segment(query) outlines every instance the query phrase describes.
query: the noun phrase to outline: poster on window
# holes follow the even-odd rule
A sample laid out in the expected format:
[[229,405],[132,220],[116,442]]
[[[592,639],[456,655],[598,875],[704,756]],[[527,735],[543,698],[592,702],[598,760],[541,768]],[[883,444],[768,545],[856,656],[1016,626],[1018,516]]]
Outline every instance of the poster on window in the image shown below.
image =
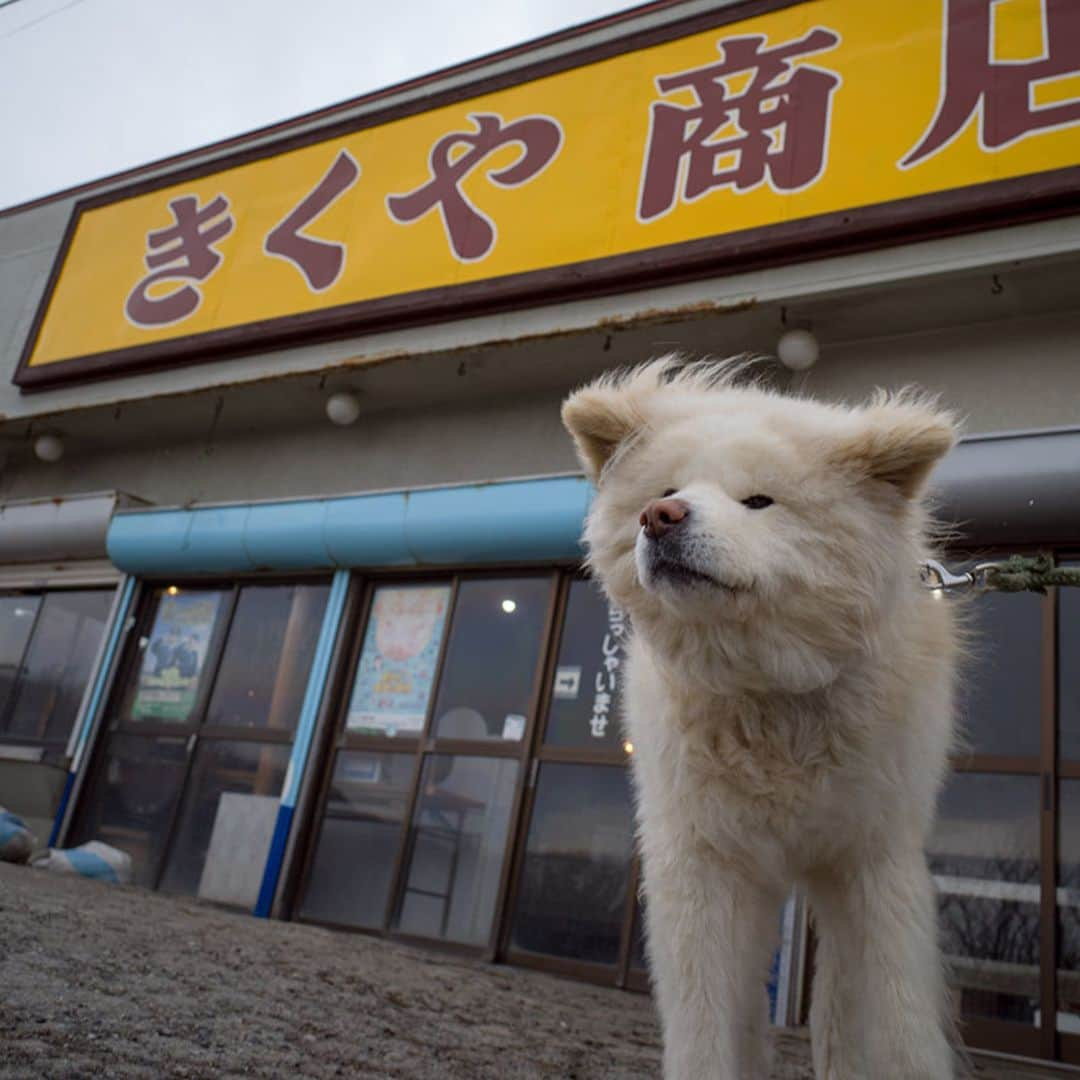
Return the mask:
[[433,684],[450,596],[450,586],[424,587],[381,587],[376,593],[359,662],[347,719],[347,729],[356,732],[390,735],[420,732],[423,728]]
[[193,710],[206,657],[221,598],[219,593],[180,594],[162,596],[149,638],[145,643],[132,710],[132,719],[185,723]]

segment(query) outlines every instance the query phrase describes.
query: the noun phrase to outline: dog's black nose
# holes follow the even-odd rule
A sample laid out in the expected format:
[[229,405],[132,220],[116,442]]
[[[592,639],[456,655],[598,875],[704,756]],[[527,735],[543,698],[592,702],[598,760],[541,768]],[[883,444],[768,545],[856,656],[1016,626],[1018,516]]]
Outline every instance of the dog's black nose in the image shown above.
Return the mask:
[[690,517],[691,508],[685,501],[675,498],[664,498],[648,502],[641,514],[639,520],[649,538],[658,539],[674,529]]

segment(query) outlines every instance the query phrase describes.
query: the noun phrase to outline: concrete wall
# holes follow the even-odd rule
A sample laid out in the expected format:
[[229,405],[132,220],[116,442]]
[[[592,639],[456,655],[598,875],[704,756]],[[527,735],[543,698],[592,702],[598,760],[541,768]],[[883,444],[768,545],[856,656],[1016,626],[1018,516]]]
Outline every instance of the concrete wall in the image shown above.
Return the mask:
[[0,499],[23,498],[37,493],[62,495],[108,487],[164,505],[297,497],[573,471],[574,456],[558,420],[559,395],[503,399],[478,405],[390,412],[363,419],[351,428],[337,428],[326,422],[284,431],[269,430],[135,447],[119,445],[104,452],[73,455],[52,466],[28,460],[0,475]]
[[[575,470],[576,463],[558,417],[560,399],[574,384],[618,362],[643,360],[673,341],[703,350],[705,342],[728,337],[720,317],[688,324],[670,324],[626,333],[609,344],[605,335],[585,334],[526,347],[507,344],[471,358],[461,376],[443,358],[403,363],[405,379],[429,384],[427,396],[415,399],[390,392],[403,373],[390,364],[384,384],[372,384],[361,418],[350,428],[333,427],[321,412],[326,390],[309,377],[116,408],[91,410],[67,423],[68,454],[56,465],[39,463],[23,444],[0,473],[0,500],[106,489],[123,491],[160,505],[285,498],[538,475]],[[1080,424],[1080,311],[995,319],[941,329],[828,344],[814,370],[793,380],[794,388],[827,399],[858,401],[876,387],[920,383],[966,416],[969,433]]]
[[824,350],[821,361],[800,383],[808,394],[832,400],[857,401],[875,386],[892,387],[916,384],[941,394],[944,403],[958,410],[965,419],[965,430],[971,434],[1080,424],[1080,308],[1071,312],[998,320],[929,332],[835,345]]

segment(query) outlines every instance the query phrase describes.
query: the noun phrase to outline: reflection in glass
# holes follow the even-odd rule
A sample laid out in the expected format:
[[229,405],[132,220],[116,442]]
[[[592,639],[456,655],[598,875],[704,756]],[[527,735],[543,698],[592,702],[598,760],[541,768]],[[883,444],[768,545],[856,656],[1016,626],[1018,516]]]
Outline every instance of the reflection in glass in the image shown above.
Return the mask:
[[288,744],[230,741],[200,740],[161,883],[162,890],[244,907],[253,907],[257,899],[278,810],[278,802],[290,754]]
[[303,918],[368,928],[383,927],[395,861],[402,838],[402,826],[406,816],[415,759],[414,755],[341,751],[337,756],[323,821],[300,912]]
[[487,942],[494,913],[519,762],[509,759],[432,755],[425,758],[418,804],[410,828],[408,870],[398,909],[396,928],[403,933],[448,940],[479,946]]
[[133,679],[127,688],[121,715],[133,720],[154,724],[187,724],[192,722],[208,648],[223,606],[224,594],[221,590],[161,590],[158,595],[158,604],[149,634],[139,640],[138,646],[142,655]]
[[1057,976],[1058,1010],[1057,1025],[1059,1030],[1072,1034],[1080,1034],[1080,780],[1061,780],[1059,791],[1060,832],[1059,837],[1059,877],[1057,893],[1058,933],[1058,967]]
[[205,720],[206,725],[293,730],[297,722],[317,642],[329,589],[325,584],[311,585],[244,586],[240,592]]
[[417,734],[423,730],[436,670],[450,596],[450,585],[381,585],[375,592],[356,674],[346,722],[347,731],[392,736],[403,733]]
[[1061,760],[1080,761],[1080,590],[1062,587],[1058,591],[1059,617],[1059,639],[1057,665],[1059,685],[1059,752]]
[[445,662],[436,703],[436,735],[441,738],[520,740],[524,736],[551,588],[550,577],[465,580],[460,584],[451,626]]
[[540,766],[536,798],[530,824],[521,879],[512,928],[512,947],[531,952],[608,964],[616,963],[626,905],[628,869],[632,852],[631,804],[628,777],[623,767],[544,763]]
[[622,613],[609,607],[598,585],[588,580],[576,580],[571,583],[556,668],[553,678],[545,739],[550,745],[619,747],[623,741],[619,711],[625,658],[623,649],[628,625]]
[[4,730],[9,702],[21,669],[22,659],[33,628],[40,600],[37,596],[0,596],[0,731]]
[[959,685],[958,714],[966,747],[978,754],[1013,756],[1038,756],[1040,752],[1041,668],[1041,597],[1033,593],[1003,594],[986,593],[969,609],[972,625],[973,657],[967,664]]
[[99,840],[128,853],[133,860],[133,879],[136,884],[153,887],[175,808],[185,776],[187,760],[187,739],[182,737],[159,737],[114,733],[109,739],[103,760],[82,803],[75,838],[68,843],[71,847],[90,840]]
[[43,598],[33,637],[27,650],[8,716],[8,733],[15,737],[58,744],[65,743],[73,725],[101,638],[112,600],[113,589],[47,593]]
[[938,822],[929,849],[929,861],[939,893],[939,919],[943,948],[949,960],[953,982],[959,987],[963,1015],[1035,1024],[1039,1000],[1039,912],[1040,890],[1039,839],[1039,777],[962,773],[953,773],[942,796]]

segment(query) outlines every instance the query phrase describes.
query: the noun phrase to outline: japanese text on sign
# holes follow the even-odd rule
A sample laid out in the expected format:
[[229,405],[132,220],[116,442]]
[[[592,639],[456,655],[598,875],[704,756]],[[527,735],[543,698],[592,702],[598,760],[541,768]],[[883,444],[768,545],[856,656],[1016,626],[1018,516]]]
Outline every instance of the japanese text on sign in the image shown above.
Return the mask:
[[612,606],[609,610],[608,627],[601,644],[602,660],[594,680],[594,692],[590,722],[590,733],[593,738],[603,739],[606,735],[614,701],[619,688],[619,675],[627,629],[624,612]]
[[821,0],[787,7],[224,169],[185,182],[82,207],[19,369],[44,377],[67,361],[122,354],[249,325],[269,334],[272,321],[357,306],[567,266],[586,266],[581,282],[603,273],[604,260],[733,234],[1080,165],[1080,4],[1070,0],[912,0],[902,5],[867,5],[860,0]]

